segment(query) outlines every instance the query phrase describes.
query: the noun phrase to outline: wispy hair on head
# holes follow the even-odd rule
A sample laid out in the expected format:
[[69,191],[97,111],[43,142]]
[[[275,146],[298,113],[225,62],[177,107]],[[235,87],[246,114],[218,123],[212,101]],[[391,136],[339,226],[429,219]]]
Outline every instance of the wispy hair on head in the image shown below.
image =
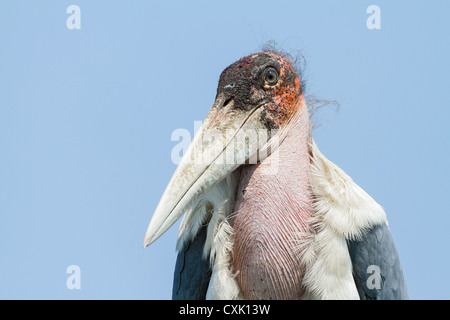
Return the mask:
[[274,52],[283,56],[289,59],[298,73],[305,101],[308,107],[310,118],[310,122],[312,127],[316,128],[320,126],[320,122],[318,122],[317,117],[317,112],[321,109],[325,107],[333,107],[336,111],[340,109],[339,101],[320,98],[312,94],[308,93],[306,89],[307,83],[305,78],[306,68],[306,59],[301,50],[297,49],[291,49],[289,50],[283,49],[278,45],[276,41],[270,40],[263,44],[260,50],[264,52],[267,51]]

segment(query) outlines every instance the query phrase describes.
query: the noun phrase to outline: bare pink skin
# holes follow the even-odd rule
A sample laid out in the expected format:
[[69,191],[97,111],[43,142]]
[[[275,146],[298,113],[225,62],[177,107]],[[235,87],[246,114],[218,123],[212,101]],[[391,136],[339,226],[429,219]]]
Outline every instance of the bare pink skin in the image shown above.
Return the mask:
[[275,152],[259,164],[246,166],[242,170],[241,180],[234,209],[236,215],[231,223],[234,229],[233,265],[237,280],[245,299],[300,299],[304,293],[302,282],[304,275],[304,269],[301,262],[303,256],[301,248],[313,231],[307,222],[312,213],[312,199],[309,179],[310,169],[309,142],[309,122],[307,110],[302,98],[299,113],[295,118],[296,123],[290,129],[284,141]]

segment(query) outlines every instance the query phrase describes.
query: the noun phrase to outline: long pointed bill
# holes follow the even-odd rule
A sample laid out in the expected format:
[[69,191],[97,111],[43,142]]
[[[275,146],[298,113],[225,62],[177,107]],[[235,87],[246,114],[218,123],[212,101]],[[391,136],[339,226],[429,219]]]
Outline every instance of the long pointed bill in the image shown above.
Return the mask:
[[267,146],[271,137],[270,132],[260,121],[263,105],[248,111],[239,108],[233,108],[234,100],[226,100],[224,95],[220,93],[215,102],[175,171],[155,211],[147,230],[144,240],[144,247],[148,246],[158,238],[168,229],[192,206],[208,191],[228,174],[243,164],[252,164],[265,158],[270,150]]

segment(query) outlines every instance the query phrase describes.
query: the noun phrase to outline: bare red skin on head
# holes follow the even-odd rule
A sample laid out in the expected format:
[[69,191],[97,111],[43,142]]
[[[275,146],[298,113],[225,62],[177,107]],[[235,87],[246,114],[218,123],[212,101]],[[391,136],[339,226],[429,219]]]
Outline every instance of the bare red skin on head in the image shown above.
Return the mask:
[[272,101],[267,104],[265,108],[264,119],[267,123],[271,124],[272,127],[279,128],[283,126],[292,116],[297,110],[298,106],[300,106],[299,101],[303,99],[303,97],[299,77],[294,67],[288,59],[277,54],[270,53],[276,57],[280,65],[279,81],[274,87],[266,86],[263,89],[272,91]]

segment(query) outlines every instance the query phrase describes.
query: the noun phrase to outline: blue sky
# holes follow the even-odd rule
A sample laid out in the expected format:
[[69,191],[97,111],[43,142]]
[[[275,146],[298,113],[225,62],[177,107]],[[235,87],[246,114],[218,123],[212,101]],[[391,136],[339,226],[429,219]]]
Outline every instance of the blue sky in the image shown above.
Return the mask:
[[[171,149],[178,143],[170,140],[172,132],[180,127],[194,131],[194,121],[203,119],[213,102],[220,71],[240,57],[259,50],[266,41],[275,40],[281,48],[290,51],[301,50],[306,60],[306,92],[319,98],[338,100],[340,109],[324,108],[317,114],[320,125],[313,134],[322,152],[341,167],[386,209],[412,299],[449,299],[450,273],[449,234],[450,212],[448,207],[450,172],[450,92],[449,88],[450,26],[448,1],[231,1],[227,2],[197,1],[10,1],[2,1],[0,19],[0,299],[170,299],[178,223],[148,249],[142,249],[143,236],[154,209],[175,167],[171,159]],[[68,30],[66,8],[73,3],[81,8],[81,30]],[[381,30],[368,30],[366,8],[374,3],[381,8]],[[69,290],[66,285],[69,265],[78,265],[81,271],[81,289]]]

